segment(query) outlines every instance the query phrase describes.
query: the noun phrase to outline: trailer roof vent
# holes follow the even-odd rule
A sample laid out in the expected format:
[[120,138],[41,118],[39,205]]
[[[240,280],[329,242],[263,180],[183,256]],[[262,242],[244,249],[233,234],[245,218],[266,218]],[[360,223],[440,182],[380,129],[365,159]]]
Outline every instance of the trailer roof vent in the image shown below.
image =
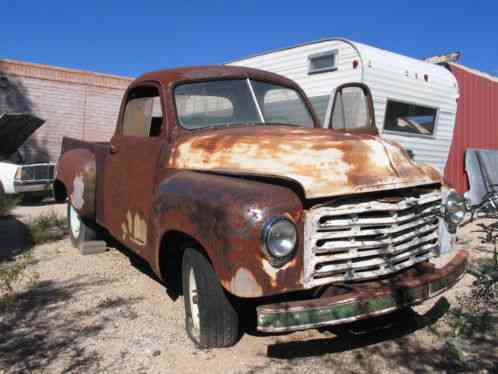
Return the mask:
[[313,74],[333,71],[337,70],[336,62],[337,58],[338,50],[333,50],[314,54],[308,56],[308,74]]

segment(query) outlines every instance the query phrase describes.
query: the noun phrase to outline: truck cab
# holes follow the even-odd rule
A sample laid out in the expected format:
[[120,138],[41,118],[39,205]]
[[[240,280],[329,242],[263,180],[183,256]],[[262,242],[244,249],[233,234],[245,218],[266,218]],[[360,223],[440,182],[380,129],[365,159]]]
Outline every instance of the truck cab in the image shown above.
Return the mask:
[[[400,145],[379,139],[372,130],[371,103],[365,94],[365,108],[342,105],[339,97],[330,112],[330,128],[322,128],[305,94],[295,82],[281,76],[256,69],[226,66],[206,66],[164,70],[146,74],[134,81],[125,93],[115,133],[109,143],[91,143],[73,139],[64,139],[61,157],[58,164],[54,189],[57,200],[67,200],[71,239],[75,246],[96,239],[104,230],[146,260],[158,277],[166,283],[176,277],[181,280],[187,333],[201,349],[234,345],[240,336],[239,319],[241,308],[255,308],[258,330],[266,332],[291,331],[343,323],[385,313],[421,302],[444,291],[456,283],[465,270],[467,254],[460,250],[443,268],[436,268],[429,260],[440,255],[442,246],[453,248],[454,233],[465,209],[463,199],[444,184],[438,172],[429,166],[416,164]],[[356,88],[366,94],[361,86],[338,89],[338,96]]]

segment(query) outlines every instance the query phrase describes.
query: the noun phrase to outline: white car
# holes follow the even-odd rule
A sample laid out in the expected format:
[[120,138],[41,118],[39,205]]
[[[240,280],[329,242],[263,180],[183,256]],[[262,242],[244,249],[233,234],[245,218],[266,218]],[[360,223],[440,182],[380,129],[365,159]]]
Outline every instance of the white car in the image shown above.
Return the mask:
[[55,163],[24,163],[19,155],[14,162],[12,156],[16,153],[18,149],[30,135],[44,123],[44,120],[30,114],[0,114],[0,139],[2,139],[0,147],[0,195],[7,194],[17,194],[22,193],[24,197],[30,200],[40,199],[47,195],[52,189]]

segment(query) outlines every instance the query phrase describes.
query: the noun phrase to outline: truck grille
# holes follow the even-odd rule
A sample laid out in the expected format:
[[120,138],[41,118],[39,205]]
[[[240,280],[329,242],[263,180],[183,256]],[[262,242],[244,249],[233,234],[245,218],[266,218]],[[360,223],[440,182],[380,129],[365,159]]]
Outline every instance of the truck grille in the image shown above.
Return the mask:
[[22,172],[21,177],[22,181],[50,181],[54,179],[54,164],[47,164],[45,165],[26,165],[22,166]]
[[438,236],[439,214],[441,207],[441,194],[439,190],[424,190],[411,196],[384,197],[379,199],[339,205],[334,207],[323,206],[309,210],[306,217],[305,234],[304,282],[307,288],[333,282],[362,280],[387,275],[401,270],[428,259],[433,256],[439,245]]

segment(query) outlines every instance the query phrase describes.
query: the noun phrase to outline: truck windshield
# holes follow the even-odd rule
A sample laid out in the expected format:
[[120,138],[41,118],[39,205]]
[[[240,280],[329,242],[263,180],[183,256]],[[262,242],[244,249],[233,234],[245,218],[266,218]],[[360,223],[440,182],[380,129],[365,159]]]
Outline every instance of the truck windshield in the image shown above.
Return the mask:
[[313,119],[300,94],[293,89],[273,84],[245,79],[238,80],[223,80],[184,84],[177,87],[174,92],[178,118],[181,125],[187,129],[191,129],[249,123],[254,124],[281,124],[308,127],[313,127]]

